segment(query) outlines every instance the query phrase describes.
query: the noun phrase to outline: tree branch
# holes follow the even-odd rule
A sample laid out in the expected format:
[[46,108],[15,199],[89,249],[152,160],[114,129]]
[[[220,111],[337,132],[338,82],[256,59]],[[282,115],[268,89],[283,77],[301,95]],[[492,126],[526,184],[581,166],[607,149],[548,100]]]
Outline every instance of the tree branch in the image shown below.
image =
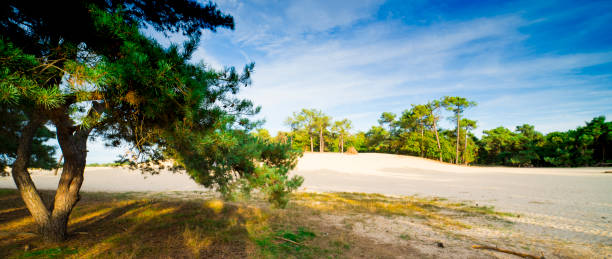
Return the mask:
[[22,134],[19,140],[19,145],[17,151],[17,156],[12,168],[12,176],[29,211],[30,211],[36,222],[40,224],[48,220],[50,213],[39,194],[33,182],[27,169],[31,154],[32,141],[37,130],[45,121],[40,112],[34,111],[28,123],[22,131]]

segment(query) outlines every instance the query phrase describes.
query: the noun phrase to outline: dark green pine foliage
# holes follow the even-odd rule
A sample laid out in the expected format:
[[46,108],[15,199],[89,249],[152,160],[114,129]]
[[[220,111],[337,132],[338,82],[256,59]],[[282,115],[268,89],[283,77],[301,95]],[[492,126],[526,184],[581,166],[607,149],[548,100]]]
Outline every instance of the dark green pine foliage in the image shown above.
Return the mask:
[[[5,105],[0,105],[0,118],[2,118],[2,124],[0,124],[0,148],[0,176],[5,174],[6,166],[10,166],[15,159],[19,136],[23,128],[24,123],[27,118],[23,111],[15,110],[10,108]],[[40,127],[35,134],[32,145],[32,152],[28,167],[35,168],[50,169],[56,166],[54,155],[56,151],[54,146],[45,144],[46,141],[55,137],[54,133],[46,127]]]
[[[373,126],[367,131],[347,136],[348,141],[361,152],[375,152],[412,155],[425,157],[431,159],[440,159],[446,162],[455,162],[457,149],[456,140],[459,132],[459,160],[464,163],[472,164],[514,166],[525,167],[567,167],[590,166],[612,166],[612,122],[606,120],[604,116],[595,117],[583,126],[563,132],[552,132],[545,135],[535,130],[534,126],[526,124],[516,127],[514,131],[501,127],[483,131],[483,135],[479,140],[471,131],[476,125],[474,121],[461,119],[459,130],[453,129],[440,129],[433,121],[440,118],[430,111],[428,106],[420,105],[414,105],[409,109],[404,110],[400,116],[387,112],[383,113],[378,121],[380,125]],[[299,136],[300,130],[293,130],[292,134]],[[441,142],[438,150],[437,139]],[[436,129],[440,135],[436,139]],[[454,113],[447,116],[456,116]],[[300,141],[299,145],[304,146]]]
[[[248,118],[260,111],[251,102],[237,97],[240,88],[250,85],[250,77],[255,64],[249,64],[240,72],[233,68],[218,71],[190,59],[199,43],[202,29],[234,28],[234,18],[221,12],[211,3],[203,5],[194,1],[122,1],[104,0],[55,2],[51,1],[8,1],[0,4],[0,45],[2,68],[0,72],[0,102],[8,113],[24,115],[21,124],[33,120],[32,113],[45,122],[50,122],[75,136],[82,134],[105,139],[112,146],[127,144],[132,147],[131,154],[123,158],[133,166],[152,172],[159,168],[159,161],[171,159],[177,168],[184,168],[194,180],[201,184],[229,193],[235,187],[247,190],[259,187],[277,206],[285,206],[289,193],[301,184],[302,178],[289,178],[286,173],[295,166],[299,154],[286,145],[271,143],[251,136],[248,132],[261,123]],[[140,30],[147,26],[163,33],[180,33],[187,37],[186,43],[163,47],[157,41],[142,34]],[[7,128],[13,135],[18,134],[16,123]],[[35,159],[31,163],[45,159],[34,150]],[[35,137],[42,141],[46,134]]]

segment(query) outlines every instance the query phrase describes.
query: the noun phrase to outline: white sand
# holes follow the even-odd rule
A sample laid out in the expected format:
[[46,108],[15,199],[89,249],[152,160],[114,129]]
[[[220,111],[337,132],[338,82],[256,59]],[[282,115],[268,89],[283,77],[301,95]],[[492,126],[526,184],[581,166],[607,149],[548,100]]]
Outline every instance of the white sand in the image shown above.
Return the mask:
[[529,231],[538,231],[543,235],[602,244],[612,246],[612,174],[603,174],[612,168],[525,168],[456,166],[415,157],[372,153],[353,155],[307,153],[300,161],[294,173],[305,177],[304,189],[312,191],[347,191],[377,193],[392,195],[410,195],[437,196],[451,199],[472,201],[480,205],[493,205],[497,210],[518,213],[523,216],[514,220],[521,223],[527,223],[530,227]]
[[[612,168],[531,168],[477,167],[457,166],[414,157],[383,154],[370,154],[346,155],[334,153],[306,153],[292,173],[304,176],[305,180],[302,190],[311,191],[348,191],[378,193],[390,195],[411,195],[436,196],[448,198],[452,200],[467,200],[483,205],[493,205],[499,210],[519,213],[524,216],[518,220],[541,226],[543,234],[570,236],[612,246],[612,174],[601,173]],[[187,175],[164,172],[158,175],[146,176],[137,172],[115,168],[87,168],[82,190],[119,192],[134,191],[183,191],[206,190],[193,182]],[[33,172],[33,178],[39,189],[55,189],[59,178],[49,172]],[[0,188],[16,188],[11,177],[0,177]]]

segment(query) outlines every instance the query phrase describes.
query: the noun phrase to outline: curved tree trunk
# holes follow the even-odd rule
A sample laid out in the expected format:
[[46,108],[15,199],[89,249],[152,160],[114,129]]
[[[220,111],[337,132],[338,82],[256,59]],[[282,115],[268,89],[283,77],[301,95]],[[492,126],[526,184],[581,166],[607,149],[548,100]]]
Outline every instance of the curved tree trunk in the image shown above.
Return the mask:
[[434,118],[433,122],[433,126],[436,138],[439,154],[439,161],[442,162],[442,154],[441,147],[439,139],[439,135],[438,134],[436,121]]
[[19,142],[16,159],[12,166],[12,171],[11,173],[14,181],[27,208],[36,222],[39,226],[39,230],[44,233],[42,230],[42,226],[48,224],[50,217],[50,213],[39,194],[31,178],[27,168],[31,154],[31,147],[33,138],[38,128],[43,124],[44,120],[37,115],[39,113],[35,112],[35,113],[23,130]]
[[68,219],[73,208],[79,200],[79,191],[82,184],[87,152],[86,143],[91,129],[76,129],[66,113],[58,112],[53,119],[57,132],[57,136],[64,158],[63,169],[54,199],[47,207],[40,196],[27,170],[28,163],[31,155],[31,144],[36,130],[48,119],[43,119],[39,113],[35,113],[22,132],[19,142],[16,160],[12,169],[12,176],[29,211],[37,224],[43,239],[53,242],[63,241],[66,237]]
[[62,112],[52,119],[56,127],[58,142],[64,156],[64,162],[63,169],[51,209],[50,221],[42,226],[43,234],[53,240],[64,240],[66,237],[68,220],[72,210],[80,198],[79,192],[84,178],[83,176],[86,163],[87,151],[86,146],[88,137],[91,129],[81,128],[77,129],[73,126],[73,122],[68,116],[66,112]]

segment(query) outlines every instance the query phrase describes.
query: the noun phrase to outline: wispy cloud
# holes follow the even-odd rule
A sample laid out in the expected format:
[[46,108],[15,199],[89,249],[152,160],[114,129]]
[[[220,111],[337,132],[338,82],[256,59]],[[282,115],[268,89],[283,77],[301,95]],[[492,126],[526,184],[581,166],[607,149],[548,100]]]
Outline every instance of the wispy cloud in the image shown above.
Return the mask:
[[[241,66],[251,61],[257,62],[252,85],[240,94],[263,107],[261,117],[266,119],[266,127],[274,131],[287,129],[282,123],[292,112],[304,108],[318,108],[338,119],[350,118],[356,130],[367,130],[384,110],[399,113],[414,103],[421,103],[446,95],[460,95],[479,102],[479,106],[466,112],[466,116],[479,121],[478,132],[502,125],[510,128],[526,122],[545,132],[573,128],[598,115],[612,116],[612,43],[612,29],[606,26],[612,19],[612,15],[603,11],[612,7],[609,3],[594,2],[578,6],[574,3],[522,2],[472,6],[439,5],[426,1],[391,3],[383,1],[248,1],[224,0],[218,2],[220,9],[233,15],[236,20],[236,31],[206,32],[201,47],[194,56],[194,60],[201,58],[216,68],[226,65]],[[442,127],[453,127],[444,120]]]
[[[550,89],[546,93],[558,101],[564,99],[597,98],[586,93],[590,91],[598,91],[607,97],[612,92],[609,88],[610,75],[598,78],[578,73],[581,68],[612,62],[612,52],[531,55],[523,43],[530,36],[520,32],[522,27],[531,24],[519,15],[510,14],[502,16],[470,19],[464,21],[436,23],[426,27],[410,27],[393,21],[375,22],[347,30],[304,37],[284,38],[282,34],[270,37],[270,41],[275,42],[275,48],[265,52],[254,76],[254,85],[242,94],[263,106],[262,114],[267,120],[267,127],[277,130],[282,128],[282,122],[291,112],[304,107],[314,107],[322,109],[338,118],[356,114],[370,114],[355,118],[357,128],[362,130],[375,123],[375,118],[383,111],[389,110],[397,112],[409,107],[409,103],[418,103],[445,95],[462,95],[482,103],[498,96],[516,97],[535,102],[516,106],[517,102],[498,102],[495,107],[486,105],[476,109],[492,109],[496,111],[507,111],[520,110],[526,112],[522,118],[538,116],[537,112],[522,109],[538,102],[539,97],[532,94],[526,95],[522,92],[531,89]],[[583,88],[569,97],[566,92],[577,85]],[[268,46],[263,36],[253,48]],[[600,104],[598,113],[610,113],[610,108]],[[553,99],[550,108],[562,106]],[[521,123],[515,118],[508,123]],[[282,44],[278,42],[279,37],[285,39]],[[525,119],[536,123],[542,120]],[[582,109],[587,102],[580,102]],[[487,121],[486,117],[474,118]],[[370,105],[383,102],[378,106]]]

